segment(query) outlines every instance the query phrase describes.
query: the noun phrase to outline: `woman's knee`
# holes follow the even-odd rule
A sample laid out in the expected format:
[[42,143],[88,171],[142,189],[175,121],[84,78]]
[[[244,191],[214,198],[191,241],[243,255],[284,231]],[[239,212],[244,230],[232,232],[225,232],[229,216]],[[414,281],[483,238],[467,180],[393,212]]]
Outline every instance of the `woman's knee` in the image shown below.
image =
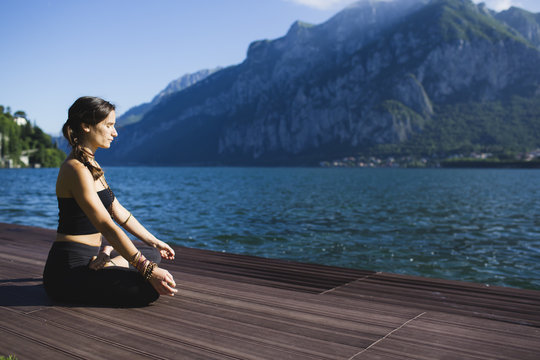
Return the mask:
[[149,247],[139,249],[142,255],[143,255],[149,260],[158,264],[159,264],[161,260],[161,256],[160,252],[157,248]]

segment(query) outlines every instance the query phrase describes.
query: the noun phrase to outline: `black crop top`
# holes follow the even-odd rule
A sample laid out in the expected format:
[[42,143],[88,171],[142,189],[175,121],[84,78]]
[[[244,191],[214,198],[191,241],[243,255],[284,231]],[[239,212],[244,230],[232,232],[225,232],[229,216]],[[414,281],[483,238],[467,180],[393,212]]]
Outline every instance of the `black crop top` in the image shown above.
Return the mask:
[[[59,221],[57,231],[59,233],[69,235],[81,235],[99,233],[99,232],[90,221],[78,204],[74,198],[66,198],[58,197],[59,217]],[[104,206],[108,209],[114,200],[114,194],[107,189],[103,189],[97,193]]]

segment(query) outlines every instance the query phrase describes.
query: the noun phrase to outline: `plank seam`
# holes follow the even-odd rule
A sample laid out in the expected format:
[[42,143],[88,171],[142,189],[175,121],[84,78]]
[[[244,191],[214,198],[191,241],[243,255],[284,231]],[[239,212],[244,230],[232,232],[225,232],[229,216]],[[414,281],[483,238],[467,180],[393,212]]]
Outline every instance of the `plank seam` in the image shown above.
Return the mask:
[[44,308],[40,308],[40,309],[31,310],[31,311],[21,313],[24,315],[32,315],[37,312],[45,310]]
[[417,319],[426,314],[426,312],[424,312],[420,314],[411,319],[410,319],[395,329],[390,332],[380,339],[369,345],[369,346],[350,357],[348,360],[352,360],[380,342],[384,340],[394,333],[395,332],[401,329],[407,325],[411,322]]
[[349,285],[350,284],[355,282],[364,280],[369,278],[373,275],[379,274],[377,273],[373,274],[369,274],[359,278],[357,278],[353,280],[346,283],[342,284],[330,289],[328,289],[324,291],[319,293],[319,295],[323,295],[331,292],[338,289]]

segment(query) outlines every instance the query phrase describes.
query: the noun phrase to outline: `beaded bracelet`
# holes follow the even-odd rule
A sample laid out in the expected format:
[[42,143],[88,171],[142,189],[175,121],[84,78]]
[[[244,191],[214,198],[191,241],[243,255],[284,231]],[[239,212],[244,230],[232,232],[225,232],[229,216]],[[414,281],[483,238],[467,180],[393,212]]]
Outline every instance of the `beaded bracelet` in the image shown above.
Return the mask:
[[130,264],[135,267],[144,278],[144,279],[148,281],[152,276],[154,269],[157,265],[156,263],[146,259],[144,255],[143,256],[139,250],[134,256],[132,261],[130,261]]
[[154,269],[157,265],[157,264],[153,262],[149,262],[151,263],[146,267],[144,274],[144,279],[147,281],[151,279]]

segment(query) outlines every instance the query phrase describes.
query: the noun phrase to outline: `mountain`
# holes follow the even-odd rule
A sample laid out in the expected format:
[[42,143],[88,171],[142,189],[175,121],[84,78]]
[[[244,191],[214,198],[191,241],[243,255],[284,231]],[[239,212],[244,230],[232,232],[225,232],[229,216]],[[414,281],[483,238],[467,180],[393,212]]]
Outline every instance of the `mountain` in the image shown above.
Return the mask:
[[[172,81],[159,93],[153,98],[151,102],[140,104],[129,109],[121,115],[116,118],[116,128],[120,129],[127,125],[133,124],[139,122],[144,116],[148,112],[171,94],[182,90],[200,81],[222,68],[218,67],[215,67],[217,68],[200,70],[194,73],[185,74],[177,79]],[[71,152],[71,148],[63,135],[59,135],[52,138],[57,147],[67,153]]]
[[130,109],[116,119],[118,129],[119,128],[140,121],[148,111],[152,109],[169,95],[182,90],[202,80],[222,68],[218,67],[213,69],[204,69],[190,74],[186,74],[177,79],[170,82],[165,89],[164,89],[153,98],[151,102],[141,104]]
[[[100,156],[103,164],[149,164],[153,165],[222,164],[263,165],[313,164],[323,159],[383,149],[399,152],[412,151],[423,153],[460,151],[469,147],[505,147],[517,145],[514,140],[525,131],[528,139],[519,146],[540,146],[536,100],[540,95],[540,51],[531,38],[517,28],[522,22],[502,21],[497,14],[467,0],[403,0],[399,1],[361,1],[348,7],[323,24],[317,25],[295,22],[284,37],[273,40],[255,41],[249,46],[246,59],[240,64],[223,69],[185,89],[170,94],[145,113],[138,123],[125,126],[112,149]],[[500,115],[517,106],[520,113],[533,114],[522,118],[509,117],[515,123],[500,125]],[[470,108],[482,111],[477,117],[470,115]],[[512,133],[499,136],[502,129]],[[463,118],[473,119],[464,123]]]
[[495,18],[513,28],[514,29],[531,43],[540,48],[540,14],[534,14],[519,8],[511,7],[510,9],[501,12],[495,15]]

